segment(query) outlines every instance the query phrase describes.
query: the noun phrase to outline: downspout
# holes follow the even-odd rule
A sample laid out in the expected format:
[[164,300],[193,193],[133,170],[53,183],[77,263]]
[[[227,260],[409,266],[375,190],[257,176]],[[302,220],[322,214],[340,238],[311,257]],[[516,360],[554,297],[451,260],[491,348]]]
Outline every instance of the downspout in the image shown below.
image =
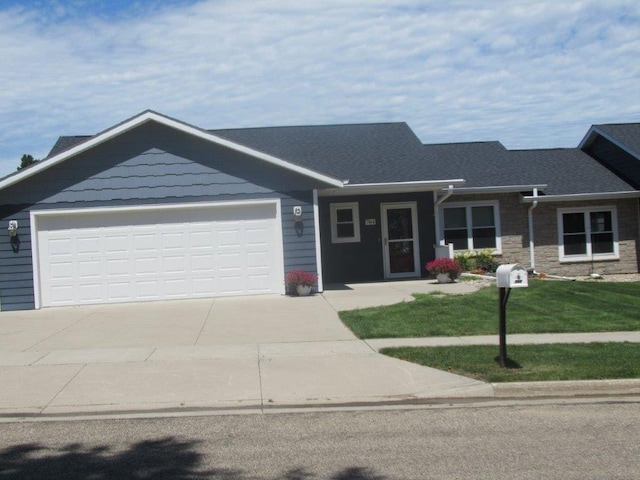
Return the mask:
[[317,288],[318,292],[320,293],[324,291],[323,278],[322,262],[320,238],[319,217],[319,211],[318,190],[313,188],[313,207],[315,244],[316,250]]
[[528,216],[529,238],[530,260],[530,266],[531,270],[535,273],[535,252],[534,233],[533,214],[533,210],[538,206],[538,201],[534,199],[538,196],[538,189],[534,187],[533,194],[534,200],[528,210]]
[[434,214],[435,226],[436,240],[438,245],[444,245],[444,240],[441,234],[441,228],[439,210],[439,206],[450,197],[453,193],[453,185],[449,185],[446,193],[442,197],[438,198],[437,196],[437,192],[434,191]]

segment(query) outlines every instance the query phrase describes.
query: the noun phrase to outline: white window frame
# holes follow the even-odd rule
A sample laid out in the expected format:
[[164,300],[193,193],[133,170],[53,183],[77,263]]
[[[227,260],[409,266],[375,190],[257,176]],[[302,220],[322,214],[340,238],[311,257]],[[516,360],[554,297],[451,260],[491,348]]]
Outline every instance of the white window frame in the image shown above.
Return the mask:
[[[359,208],[358,202],[349,202],[345,203],[331,203],[330,206],[331,234],[332,243],[351,243],[360,242],[360,231]],[[352,213],[352,219],[354,227],[354,235],[351,237],[338,237],[337,226],[338,225],[337,218],[337,210],[351,209]]]
[[[615,206],[608,205],[606,206],[563,208],[557,209],[558,244],[559,261],[568,263],[573,262],[615,260],[619,259],[619,242],[618,233],[617,210]],[[582,213],[585,217],[586,254],[574,255],[565,255],[564,250],[564,233],[563,214],[568,213]],[[603,212],[604,210],[611,213],[613,241],[613,252],[609,253],[596,254],[592,254],[590,213],[595,212]]]
[[472,211],[472,207],[484,207],[489,206],[493,207],[496,246],[492,253],[495,255],[502,255],[502,250],[500,217],[499,200],[493,200],[491,201],[446,202],[440,205],[439,212],[440,238],[438,239],[440,244],[444,244],[445,232],[444,211],[448,208],[465,208],[467,231],[467,239],[469,248],[461,249],[457,249],[454,242],[454,252],[475,251],[484,250],[474,248],[473,243],[473,236]]

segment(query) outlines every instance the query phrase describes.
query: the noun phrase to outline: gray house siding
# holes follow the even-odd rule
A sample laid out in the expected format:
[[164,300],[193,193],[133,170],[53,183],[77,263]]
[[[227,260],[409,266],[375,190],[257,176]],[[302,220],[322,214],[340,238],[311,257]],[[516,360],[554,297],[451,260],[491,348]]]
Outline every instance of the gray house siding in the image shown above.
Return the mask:
[[[421,275],[425,277],[424,265],[434,258],[434,239],[435,233],[433,211],[433,196],[431,192],[419,193],[357,196],[325,197],[319,199],[321,242],[324,282],[329,283],[379,281],[384,279],[381,210],[381,203],[406,202],[416,202],[418,219]],[[361,240],[356,243],[345,243],[333,244],[331,240],[330,203],[358,202]],[[365,225],[365,219],[376,219],[376,225]]]
[[34,303],[33,284],[33,273],[31,251],[31,241],[29,219],[29,212],[24,210],[24,206],[2,206],[0,210],[0,224],[6,228],[9,220],[17,220],[19,224],[18,236],[12,241],[6,233],[0,236],[0,310],[17,310],[33,308]]
[[635,188],[640,190],[640,161],[605,138],[598,136],[589,147],[585,148],[585,152],[595,158]]
[[[5,227],[11,218],[19,221],[19,249],[13,248],[7,234],[0,241],[0,308],[5,311],[34,308],[33,272],[29,214],[31,210],[126,206],[265,199],[280,199],[283,237],[283,257],[286,271],[299,268],[317,272],[312,194],[312,189],[319,186],[313,180],[254,158],[153,123],[146,124],[0,191],[0,217]],[[293,205],[303,206],[302,230],[293,220]]]

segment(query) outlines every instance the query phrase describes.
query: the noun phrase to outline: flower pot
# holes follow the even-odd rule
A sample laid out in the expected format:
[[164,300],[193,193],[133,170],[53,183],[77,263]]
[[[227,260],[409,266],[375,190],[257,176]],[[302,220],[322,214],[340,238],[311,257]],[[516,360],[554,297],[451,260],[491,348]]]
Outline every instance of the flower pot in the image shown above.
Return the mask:
[[437,282],[440,283],[450,283],[451,281],[451,279],[449,273],[438,273],[436,276]]
[[299,297],[300,296],[306,296],[310,295],[312,287],[310,285],[306,285],[298,284],[296,287],[296,291]]

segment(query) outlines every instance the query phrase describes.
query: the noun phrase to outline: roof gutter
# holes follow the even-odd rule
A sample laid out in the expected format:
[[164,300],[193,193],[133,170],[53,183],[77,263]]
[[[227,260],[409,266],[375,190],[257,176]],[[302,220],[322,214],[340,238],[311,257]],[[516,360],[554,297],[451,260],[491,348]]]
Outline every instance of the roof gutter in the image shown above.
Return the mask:
[[640,190],[635,190],[633,191],[611,192],[577,194],[555,195],[531,196],[525,196],[521,199],[523,203],[544,202],[579,201],[600,200],[616,199],[640,198]]
[[337,196],[359,195],[378,194],[403,193],[435,191],[441,190],[450,186],[463,185],[466,181],[463,179],[451,179],[449,180],[421,181],[409,182],[376,183],[358,184],[346,184],[341,188],[332,188],[320,190],[319,195],[324,197]]
[[468,187],[456,188],[455,193],[456,195],[463,194],[503,193],[522,192],[537,189],[542,190],[547,188],[548,184],[536,184],[534,185],[511,185],[497,186],[475,187]]

